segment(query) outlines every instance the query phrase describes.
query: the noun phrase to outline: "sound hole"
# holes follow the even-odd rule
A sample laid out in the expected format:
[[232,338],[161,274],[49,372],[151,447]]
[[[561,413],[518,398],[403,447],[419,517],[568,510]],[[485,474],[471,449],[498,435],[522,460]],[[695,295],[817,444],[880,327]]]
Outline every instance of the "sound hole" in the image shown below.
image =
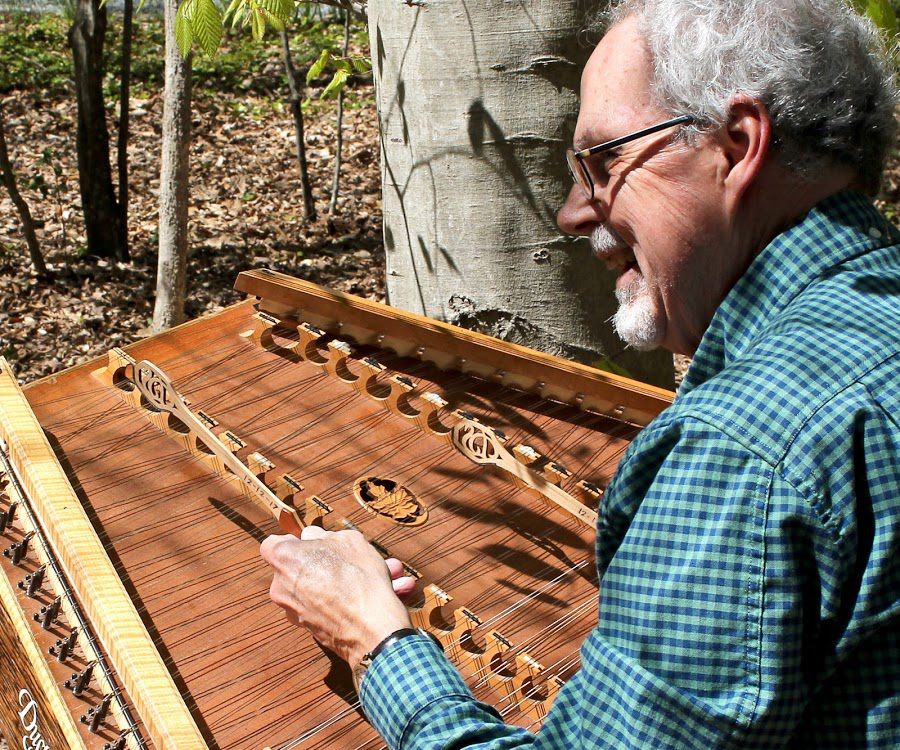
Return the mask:
[[114,371],[112,380],[114,386],[125,392],[132,392],[136,387],[133,381],[133,366],[129,364],[128,366],[118,368]]
[[360,504],[370,513],[387,518],[400,525],[415,526],[424,523],[428,514],[427,509],[411,490],[395,481],[390,479],[375,477],[365,477],[357,480],[354,486],[354,494]]
[[173,414],[169,414],[167,421],[168,427],[173,431],[179,434],[185,435],[190,433],[190,429],[183,421]]

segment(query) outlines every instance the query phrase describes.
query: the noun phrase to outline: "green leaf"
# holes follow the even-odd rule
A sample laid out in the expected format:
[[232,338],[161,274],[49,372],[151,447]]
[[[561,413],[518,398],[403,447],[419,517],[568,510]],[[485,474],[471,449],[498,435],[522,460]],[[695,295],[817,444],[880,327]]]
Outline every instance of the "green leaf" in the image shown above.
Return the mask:
[[261,0],[261,4],[265,11],[270,23],[272,23],[272,17],[276,18],[282,22],[282,26],[290,20],[294,7],[293,0]]
[[214,0],[194,0],[194,11],[191,17],[191,29],[204,54],[209,58],[214,55],[221,41],[223,34],[222,16]]
[[331,55],[329,49],[325,49],[320,53],[319,57],[309,70],[306,79],[308,84],[321,74],[329,60]]
[[223,16],[223,23],[230,23],[233,29],[243,15],[245,0],[231,0]]
[[596,369],[631,378],[635,378],[627,369],[617,364],[608,358],[601,358],[601,359],[592,363]]
[[346,84],[349,74],[348,70],[338,69],[335,73],[332,79],[326,87],[321,96],[323,99],[336,94],[343,89]]
[[185,0],[179,7],[176,13],[174,28],[175,36],[182,57],[187,57],[191,49],[193,38],[188,14],[190,10],[193,0]]
[[265,29],[265,18],[264,11],[254,6],[251,11],[251,20],[252,36],[255,41],[259,41],[263,36]]
[[349,61],[343,58],[334,58],[334,64],[338,70],[344,70],[350,73],[352,72],[351,65]]
[[889,0],[868,0],[865,8],[865,12],[881,30],[885,32],[891,38],[897,35],[897,18]]
[[352,58],[352,64],[356,71],[360,73],[368,73],[371,69],[371,65],[370,61],[366,58]]
[[233,18],[231,26],[234,28],[240,23],[241,24],[245,23],[247,14],[247,9],[246,5],[240,5],[236,11]]

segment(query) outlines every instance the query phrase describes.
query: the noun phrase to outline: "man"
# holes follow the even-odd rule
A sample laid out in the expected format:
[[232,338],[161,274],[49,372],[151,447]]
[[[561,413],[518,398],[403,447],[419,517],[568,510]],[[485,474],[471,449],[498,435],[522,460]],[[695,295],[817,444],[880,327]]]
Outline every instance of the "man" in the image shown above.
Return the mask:
[[582,668],[567,684],[537,736],[503,724],[495,711],[474,701],[461,679],[426,636],[407,633],[410,622],[398,597],[412,584],[356,534],[308,529],[302,541],[273,536],[261,550],[276,571],[271,597],[319,640],[353,665],[382,643],[361,683],[362,707],[392,748],[731,748],[897,748],[900,738],[900,236],[862,194],[876,190],[893,134],[894,89],[888,67],[878,56],[873,32],[838,0],[623,0],[611,13],[611,26],[586,66],[571,165],[576,182],[558,218],[564,231],[590,237],[597,256],[618,269],[616,330],[635,348],[663,347],[695,356],[675,403],[634,440],[603,500],[598,530],[599,622],[582,649]]

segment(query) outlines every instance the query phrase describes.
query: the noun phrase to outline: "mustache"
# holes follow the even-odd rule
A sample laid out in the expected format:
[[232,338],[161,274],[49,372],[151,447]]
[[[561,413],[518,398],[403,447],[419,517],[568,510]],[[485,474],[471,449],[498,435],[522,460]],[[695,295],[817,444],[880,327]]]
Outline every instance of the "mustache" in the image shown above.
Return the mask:
[[621,247],[625,244],[622,239],[615,230],[604,224],[599,224],[592,232],[589,239],[592,251],[596,256],[601,256],[605,253],[617,248]]

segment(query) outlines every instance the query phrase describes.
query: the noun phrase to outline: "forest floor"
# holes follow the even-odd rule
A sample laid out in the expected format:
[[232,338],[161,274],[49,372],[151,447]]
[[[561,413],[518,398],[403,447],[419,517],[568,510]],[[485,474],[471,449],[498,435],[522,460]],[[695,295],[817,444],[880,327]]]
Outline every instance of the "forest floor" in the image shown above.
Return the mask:
[[[304,108],[307,158],[319,217],[314,221],[304,220],[293,122],[277,47],[271,40],[246,71],[226,71],[233,80],[228,86],[203,85],[208,75],[195,82],[191,155],[190,251],[186,312],[189,318],[213,312],[242,298],[231,288],[240,270],[267,267],[371,299],[383,300],[384,251],[382,237],[378,130],[372,83],[358,80],[346,89],[340,186],[335,212],[328,213],[336,150],[336,100],[318,100],[319,85]],[[162,101],[158,87],[144,86],[131,99],[129,157],[129,235],[131,260],[126,263],[86,255],[75,149],[76,102],[66,86],[45,88],[15,87],[4,92],[0,81],[0,96],[9,150],[20,189],[40,227],[37,231],[50,273],[39,277],[30,267],[18,217],[5,190],[0,190],[0,354],[7,358],[23,383],[87,360],[149,334],[155,296],[157,228]],[[0,18],[0,35],[11,32],[10,21]],[[117,102],[110,99],[108,117],[115,120]],[[57,45],[65,55],[64,39]]]
[[[328,213],[336,140],[336,102],[318,100],[316,90],[305,108],[307,153],[319,217],[314,222],[303,219],[295,138],[277,46],[271,41],[222,73],[205,66],[194,91],[187,316],[191,318],[218,310],[241,299],[231,288],[240,270],[265,266],[324,285],[377,300],[384,299],[384,273],[377,117],[371,83],[356,81],[347,90],[341,182],[336,211]],[[160,60],[131,100],[129,262],[122,263],[86,255],[74,147],[76,111],[70,86],[3,85],[3,38],[17,32],[11,19],[0,17],[0,105],[3,109],[8,145],[20,188],[41,226],[38,233],[50,272],[40,277],[31,269],[17,216],[4,190],[0,192],[0,350],[23,383],[103,354],[111,347],[125,345],[149,334],[155,293],[161,101],[158,83],[162,54],[159,37],[144,31],[152,55],[154,43]],[[895,221],[900,197],[900,158],[893,159],[882,206]],[[58,55],[66,56],[65,42],[55,41]],[[16,63],[27,73],[30,63],[16,56]],[[110,98],[109,119],[114,121],[116,100]],[[676,367],[683,372],[687,360],[676,357]]]
[[[252,95],[209,96],[194,103],[187,315],[191,318],[219,309],[241,298],[231,287],[241,269],[267,267],[372,299],[383,299],[383,256],[377,126],[373,104],[345,112],[343,175],[335,213],[327,213],[334,160],[334,111],[322,109],[307,122],[307,152],[319,219],[304,221],[291,117]],[[27,185],[42,173],[50,183],[52,172],[39,158],[50,147],[63,170],[59,195],[41,202],[32,191],[24,191],[32,212],[44,226],[38,231],[50,273],[40,277],[30,267],[18,219],[9,200],[0,201],[0,352],[10,360],[20,379],[29,380],[78,363],[149,334],[156,283],[160,98],[133,101],[130,158],[130,263],[85,256],[74,152],[74,102],[48,100],[38,107],[17,91],[2,100],[20,184]]]

